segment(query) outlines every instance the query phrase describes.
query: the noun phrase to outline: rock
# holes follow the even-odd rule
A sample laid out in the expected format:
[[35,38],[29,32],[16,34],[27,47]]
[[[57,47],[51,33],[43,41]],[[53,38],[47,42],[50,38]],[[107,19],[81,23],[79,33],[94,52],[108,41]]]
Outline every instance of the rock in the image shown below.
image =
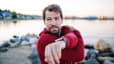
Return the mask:
[[0,52],[5,52],[9,50],[6,48],[0,48]]
[[108,52],[106,51],[111,51],[112,48],[111,45],[103,40],[98,40],[96,44],[95,43],[94,48],[100,52],[106,52],[104,51]]
[[90,49],[94,49],[93,45],[86,44],[85,47],[85,48]]
[[99,63],[96,58],[97,58],[97,53],[93,50],[89,50],[91,51],[88,51],[87,55],[85,59],[86,59],[84,62],[84,64],[99,64]]
[[114,42],[110,43],[112,47],[112,52],[114,55]]
[[0,48],[6,48],[10,46],[9,41],[5,41],[1,46],[0,44]]
[[97,54],[95,51],[96,50],[90,50],[87,52],[87,56],[84,58],[87,60],[91,58],[96,58]]
[[106,60],[105,59],[104,64],[114,64],[114,62],[111,62],[110,60]]
[[98,56],[107,57],[114,57],[114,53],[110,52],[106,52],[104,53],[99,53]]
[[99,64],[99,62],[95,59],[90,59],[86,61],[85,60],[84,64]]
[[114,62],[114,57],[100,57],[99,55],[98,60],[102,61],[109,60]]

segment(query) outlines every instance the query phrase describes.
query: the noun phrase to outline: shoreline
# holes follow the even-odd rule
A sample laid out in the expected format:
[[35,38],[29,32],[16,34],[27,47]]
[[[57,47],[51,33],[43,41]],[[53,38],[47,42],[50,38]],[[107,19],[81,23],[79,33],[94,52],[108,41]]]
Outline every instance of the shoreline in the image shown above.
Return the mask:
[[[18,47],[18,43],[16,46],[12,45],[10,46],[12,47],[6,47],[6,52],[5,50],[3,51],[1,47],[2,52],[1,50],[0,55],[0,63],[3,64],[31,64],[31,62],[28,58],[28,57],[32,50],[31,46],[28,44],[33,44],[31,43],[30,43],[31,41],[30,42],[25,38],[31,37],[29,40],[32,40],[34,44],[34,41],[37,42],[35,41],[38,36],[37,36],[34,34],[30,35],[32,34],[27,34],[29,35],[24,35],[23,41]],[[114,51],[114,50],[111,51],[110,45],[108,45],[106,41],[102,40],[97,40],[99,41],[95,43],[98,43],[94,45],[91,45],[87,44],[89,45],[84,45],[85,55],[83,61],[78,63],[79,64],[103,64],[108,63],[106,64],[114,63],[114,53],[113,55]],[[109,61],[110,63],[105,62],[105,61]],[[9,40],[12,42],[14,41]],[[35,50],[33,53],[36,52]],[[35,37],[35,40],[32,39],[34,39],[34,38]],[[98,45],[99,43],[100,45]],[[100,46],[100,48],[98,47]],[[114,49],[113,47],[112,49]]]
[[6,19],[4,20],[0,20],[1,21],[13,21],[24,20],[42,20],[40,19]]

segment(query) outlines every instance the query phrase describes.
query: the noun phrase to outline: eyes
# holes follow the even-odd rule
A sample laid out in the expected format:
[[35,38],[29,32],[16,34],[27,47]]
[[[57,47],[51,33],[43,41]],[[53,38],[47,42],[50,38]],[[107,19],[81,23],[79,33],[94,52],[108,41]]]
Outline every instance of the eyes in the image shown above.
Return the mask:
[[56,21],[60,19],[58,17],[54,17],[54,18],[49,17],[48,16],[47,21],[50,21],[55,20]]

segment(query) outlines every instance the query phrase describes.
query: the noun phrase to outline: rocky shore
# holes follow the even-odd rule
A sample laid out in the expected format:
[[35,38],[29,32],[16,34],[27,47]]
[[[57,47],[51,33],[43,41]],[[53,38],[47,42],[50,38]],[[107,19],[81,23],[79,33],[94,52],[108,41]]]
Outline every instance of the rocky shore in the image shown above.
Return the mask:
[[100,39],[100,41],[99,39],[95,45],[85,45],[85,49],[88,49],[88,53],[87,51],[84,61],[78,64],[114,64],[114,44],[107,43],[107,42],[102,39]]
[[[7,41],[6,41],[1,45],[0,46],[0,64],[31,64],[37,61],[35,60],[39,58],[38,57],[36,58],[37,57],[33,57],[37,55],[37,52],[33,49],[36,47],[33,47],[35,44],[38,38],[35,34],[28,34],[20,37],[15,35],[14,34],[13,38]],[[38,62],[36,63],[38,64]]]
[[[23,36],[20,38],[16,36],[12,36],[14,37],[14,39],[10,39],[12,40],[6,42],[6,44],[1,47],[0,50],[0,64],[30,64],[34,63],[33,64],[37,63],[37,64],[41,63],[38,61],[40,60],[36,61],[36,58],[33,58],[30,53],[31,53],[31,51],[33,54],[34,55],[32,56],[37,55],[36,50],[33,48],[35,48],[34,46],[32,48],[32,45],[36,44],[35,43],[38,38],[36,35],[32,34],[33,35],[28,34],[24,36]],[[105,41],[101,39],[102,40],[98,40],[95,45],[85,45],[85,50],[89,50],[84,52],[86,53],[84,60],[83,61],[78,63],[79,64],[114,64],[114,45],[110,44]],[[34,51],[32,52],[32,50],[34,49]],[[31,57],[32,61],[30,59]],[[21,45],[20,43],[21,41]]]

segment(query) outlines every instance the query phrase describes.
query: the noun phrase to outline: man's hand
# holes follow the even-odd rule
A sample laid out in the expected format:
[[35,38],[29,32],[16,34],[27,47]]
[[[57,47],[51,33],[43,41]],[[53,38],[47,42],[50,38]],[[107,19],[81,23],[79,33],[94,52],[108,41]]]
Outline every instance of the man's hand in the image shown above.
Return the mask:
[[49,64],[57,64],[55,63],[60,64],[59,58],[60,60],[61,56],[62,49],[66,48],[65,47],[65,44],[67,44],[63,41],[57,41],[55,42],[54,42],[50,44],[47,45],[45,49],[45,61]]

